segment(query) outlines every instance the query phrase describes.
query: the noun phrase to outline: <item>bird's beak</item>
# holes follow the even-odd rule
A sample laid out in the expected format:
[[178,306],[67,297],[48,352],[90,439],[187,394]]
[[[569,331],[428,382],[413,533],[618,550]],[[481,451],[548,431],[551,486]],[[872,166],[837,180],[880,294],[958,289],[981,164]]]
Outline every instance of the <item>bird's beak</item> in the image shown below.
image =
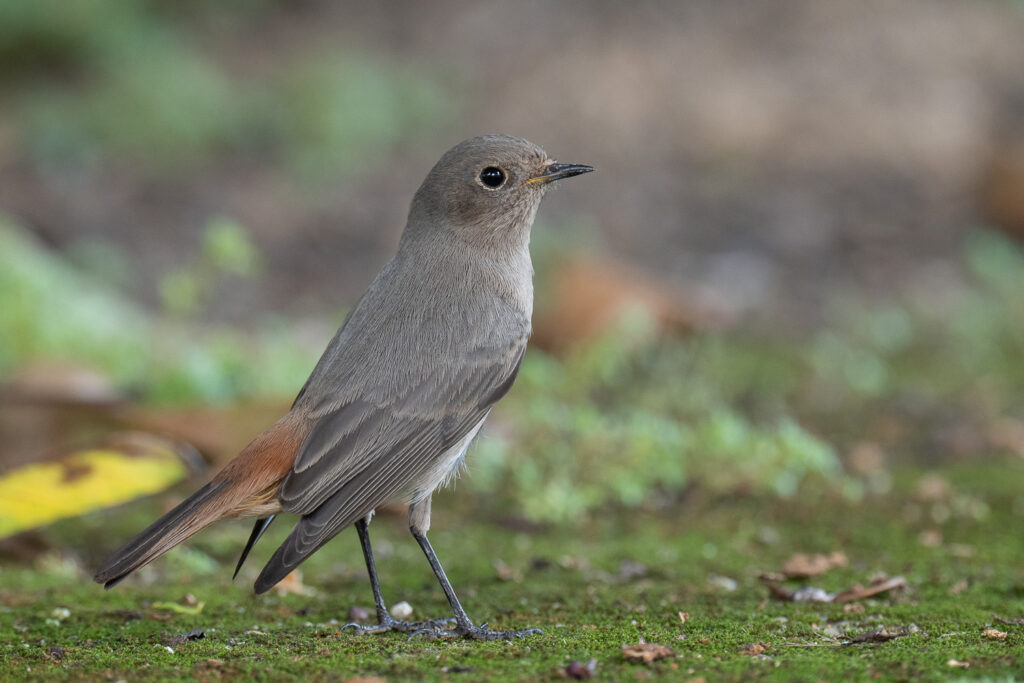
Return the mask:
[[575,176],[594,171],[593,167],[587,165],[563,163],[551,163],[546,167],[542,173],[525,181],[525,184],[547,184],[558,180]]

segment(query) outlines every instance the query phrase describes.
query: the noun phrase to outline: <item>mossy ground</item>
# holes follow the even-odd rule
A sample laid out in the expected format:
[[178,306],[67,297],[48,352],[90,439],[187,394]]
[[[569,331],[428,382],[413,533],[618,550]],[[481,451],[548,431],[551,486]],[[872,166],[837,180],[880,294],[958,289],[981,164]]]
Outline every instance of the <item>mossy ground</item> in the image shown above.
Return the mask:
[[[353,605],[373,609],[355,534],[348,530],[303,566],[308,594],[254,596],[249,586],[260,564],[287,529],[283,523],[265,538],[235,583],[229,571],[249,529],[239,523],[213,528],[108,593],[89,581],[86,568],[168,502],[156,499],[58,524],[45,533],[53,543],[71,550],[47,554],[31,563],[8,563],[0,577],[0,670],[4,679],[215,680],[343,680],[364,675],[399,680],[532,680],[559,678],[569,662],[596,660],[596,679],[821,680],[976,678],[1010,680],[1024,673],[1024,625],[1001,625],[993,617],[1024,617],[1024,461],[1018,458],[946,468],[947,491],[917,492],[921,472],[897,474],[890,492],[856,503],[810,487],[790,501],[744,496],[710,499],[697,492],[657,512],[593,515],[573,525],[542,528],[502,519],[500,510],[461,510],[458,494],[444,493],[437,500],[432,540],[471,616],[496,628],[540,627],[545,634],[513,643],[411,640],[402,634],[360,636],[338,630]],[[830,604],[780,602],[769,597],[756,573],[777,569],[793,552],[826,552],[843,550],[850,564],[804,582],[835,593],[880,572],[906,577],[910,589],[862,601],[863,613]],[[400,516],[384,514],[371,525],[386,600],[411,602],[418,618],[447,616],[447,605]],[[671,646],[678,654],[647,665],[627,662],[620,647],[642,640]],[[913,634],[882,643],[844,644],[857,634],[880,627],[911,627]],[[157,603],[183,603],[187,593],[206,605],[198,614],[178,613]],[[168,638],[202,628],[205,638],[176,645]],[[766,645],[761,657],[739,652],[750,642]],[[983,631],[993,627],[1007,634],[1003,639],[986,638]],[[950,667],[950,659],[969,664],[969,668]]]

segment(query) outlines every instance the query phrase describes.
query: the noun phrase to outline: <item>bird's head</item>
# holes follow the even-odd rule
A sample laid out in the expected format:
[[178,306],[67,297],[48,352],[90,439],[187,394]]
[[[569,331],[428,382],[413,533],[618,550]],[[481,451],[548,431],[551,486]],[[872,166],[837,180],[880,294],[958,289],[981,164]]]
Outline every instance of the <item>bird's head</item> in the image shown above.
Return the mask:
[[429,173],[414,197],[410,213],[409,227],[419,232],[440,229],[449,230],[471,244],[522,244],[526,241],[541,199],[555,181],[593,171],[591,166],[555,162],[543,149],[525,139],[503,135],[486,135],[461,142],[444,154]]

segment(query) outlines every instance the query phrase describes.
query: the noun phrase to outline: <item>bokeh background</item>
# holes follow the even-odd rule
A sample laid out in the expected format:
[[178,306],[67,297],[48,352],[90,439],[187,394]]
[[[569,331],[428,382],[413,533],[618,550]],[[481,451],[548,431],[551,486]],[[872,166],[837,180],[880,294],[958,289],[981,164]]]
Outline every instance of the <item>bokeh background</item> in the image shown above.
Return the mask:
[[[471,457],[471,474],[443,503],[529,524],[577,524],[600,511],[677,510],[691,496],[794,498],[814,489],[859,506],[891,493],[903,470],[929,477],[941,500],[963,464],[989,467],[1002,505],[1019,524],[1024,511],[1024,138],[1024,4],[1012,0],[865,2],[663,2],[371,3],[259,0],[241,3],[138,1],[0,3],[0,478],[105,442],[111,453],[183,456],[196,473],[159,500],[172,501],[282,414],[346,312],[396,246],[412,194],[438,155],[463,138],[493,131],[525,136],[562,161],[592,164],[599,170],[548,195],[534,231],[537,307],[535,340],[515,389],[495,413]],[[25,564],[53,552],[86,570],[114,541],[85,546],[68,531],[25,530],[49,518],[37,505],[31,514],[8,511],[6,558]],[[95,491],[109,487],[108,504],[169,485],[185,471],[160,469],[149,489],[113,475],[61,500],[83,497],[50,517],[73,515],[98,505]],[[947,513],[906,519],[924,534],[956,518],[983,523],[988,507],[945,502]],[[101,466],[65,464],[63,482]],[[111,519],[94,515],[82,523],[95,530]]]

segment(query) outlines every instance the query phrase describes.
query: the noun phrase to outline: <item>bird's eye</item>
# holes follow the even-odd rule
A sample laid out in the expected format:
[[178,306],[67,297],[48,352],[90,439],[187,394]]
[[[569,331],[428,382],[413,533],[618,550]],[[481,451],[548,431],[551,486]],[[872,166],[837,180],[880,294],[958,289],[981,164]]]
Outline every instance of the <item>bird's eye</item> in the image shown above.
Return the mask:
[[486,187],[492,189],[497,189],[506,181],[506,173],[501,169],[494,166],[489,166],[482,170],[479,177],[480,182]]

